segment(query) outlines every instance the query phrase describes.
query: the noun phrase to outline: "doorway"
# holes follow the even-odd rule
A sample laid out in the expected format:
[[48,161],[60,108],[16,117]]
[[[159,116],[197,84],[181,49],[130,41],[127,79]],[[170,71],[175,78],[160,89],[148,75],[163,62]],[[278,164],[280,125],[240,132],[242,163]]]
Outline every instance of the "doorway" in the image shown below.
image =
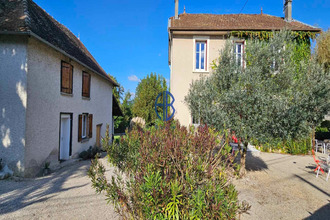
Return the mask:
[[60,116],[60,145],[59,156],[59,160],[66,160],[70,159],[71,153],[72,133],[72,114],[70,113],[61,113]]
[[98,124],[96,127],[96,145],[97,147],[101,147],[101,130],[102,124]]

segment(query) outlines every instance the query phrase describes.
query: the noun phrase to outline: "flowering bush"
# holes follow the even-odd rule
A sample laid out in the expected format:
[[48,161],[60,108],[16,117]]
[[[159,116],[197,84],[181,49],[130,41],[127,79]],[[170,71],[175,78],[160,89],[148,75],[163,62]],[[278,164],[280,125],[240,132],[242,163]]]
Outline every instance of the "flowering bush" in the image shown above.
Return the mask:
[[206,126],[201,126],[196,130],[192,127],[188,130],[177,123],[174,127],[169,124],[161,127],[142,130],[138,128],[134,129],[125,137],[121,138],[119,145],[113,145],[103,146],[107,149],[110,162],[118,167],[120,171],[123,171],[124,175],[117,173],[109,182],[105,177],[105,168],[97,159],[93,162],[88,173],[97,192],[105,192],[108,200],[112,202],[124,219],[234,219],[238,213],[244,212],[249,209],[249,205],[245,203],[239,204],[237,197],[237,192],[234,186],[227,180],[228,172],[232,167],[233,158],[230,153],[230,148],[226,142],[227,136],[218,137],[220,135]]

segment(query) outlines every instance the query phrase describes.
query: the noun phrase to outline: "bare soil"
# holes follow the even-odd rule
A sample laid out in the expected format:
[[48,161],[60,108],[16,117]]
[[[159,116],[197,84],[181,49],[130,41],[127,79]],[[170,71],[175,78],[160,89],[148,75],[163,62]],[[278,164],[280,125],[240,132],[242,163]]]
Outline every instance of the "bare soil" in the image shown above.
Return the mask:
[[[281,154],[267,153],[260,153],[259,156],[248,155],[246,166],[248,172],[242,179],[234,180],[235,187],[239,192],[239,200],[245,200],[251,205],[250,214],[242,214],[241,219],[295,219],[321,219],[323,220],[330,219],[330,180],[326,183],[326,174],[322,174],[316,179],[316,175],[313,171],[316,165],[311,155],[303,156],[294,156]],[[324,156],[321,153],[317,156]]]

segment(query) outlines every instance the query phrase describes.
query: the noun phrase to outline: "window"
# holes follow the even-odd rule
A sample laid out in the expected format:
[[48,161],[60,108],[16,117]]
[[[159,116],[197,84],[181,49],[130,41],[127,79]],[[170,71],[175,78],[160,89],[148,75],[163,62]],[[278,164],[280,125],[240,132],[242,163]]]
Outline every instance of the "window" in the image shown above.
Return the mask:
[[82,138],[86,138],[87,130],[87,122],[88,114],[83,114],[82,117]]
[[90,98],[90,89],[91,79],[91,75],[89,73],[85,72],[83,72],[82,75],[82,96],[88,98]]
[[61,63],[61,92],[69,94],[72,94],[73,82],[73,66],[63,61]]
[[80,142],[83,140],[90,138],[92,138],[93,119],[93,114],[84,113],[79,115],[78,128],[78,142]]
[[195,70],[200,71],[204,71],[206,70],[207,62],[206,49],[207,44],[206,41],[196,41],[195,47],[196,49],[195,66]]
[[236,42],[234,48],[234,52],[236,61],[239,66],[243,66],[243,59],[244,47],[244,43],[242,42]]

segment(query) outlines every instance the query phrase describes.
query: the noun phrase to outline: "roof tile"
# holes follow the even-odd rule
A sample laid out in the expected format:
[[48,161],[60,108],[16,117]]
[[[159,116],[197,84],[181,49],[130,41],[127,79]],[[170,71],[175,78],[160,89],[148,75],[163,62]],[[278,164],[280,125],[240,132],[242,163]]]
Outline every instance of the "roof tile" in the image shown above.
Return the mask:
[[31,32],[39,37],[73,57],[114,84],[117,85],[102,68],[78,38],[66,27],[58,22],[35,3],[31,0],[0,0],[0,31],[5,32]]
[[290,22],[285,21],[284,18],[265,14],[190,14],[184,13],[179,15],[179,19],[170,18],[170,30],[224,30],[228,31],[243,30],[279,30],[285,28],[296,31],[302,31],[319,32],[322,30],[295,20]]

